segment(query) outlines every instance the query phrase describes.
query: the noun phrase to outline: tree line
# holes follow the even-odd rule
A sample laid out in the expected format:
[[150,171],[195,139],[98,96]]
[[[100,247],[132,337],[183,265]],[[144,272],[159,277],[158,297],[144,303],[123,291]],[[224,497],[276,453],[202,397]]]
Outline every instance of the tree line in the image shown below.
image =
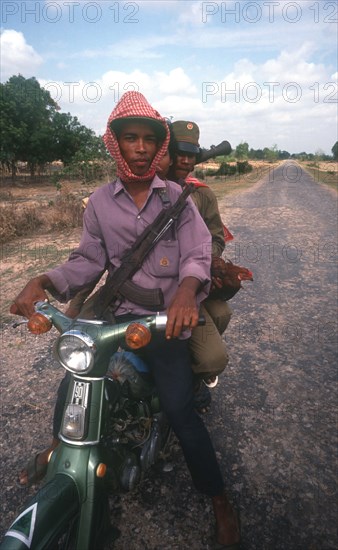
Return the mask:
[[[101,137],[96,136],[94,131],[81,124],[77,118],[68,113],[61,113],[60,108],[52,98],[49,92],[41,87],[35,77],[26,79],[21,75],[13,75],[6,83],[0,83],[0,127],[1,131],[0,164],[10,170],[14,179],[20,161],[28,164],[31,175],[34,175],[37,169],[54,161],[61,161],[65,167],[75,162],[92,161],[96,159],[106,159],[110,158],[106,151]],[[316,155],[304,153],[292,154],[286,151],[280,151],[275,144],[272,148],[256,149],[249,148],[248,142],[238,144],[233,154],[238,159],[259,159],[274,160],[292,158],[298,158],[304,160],[332,160],[329,156],[321,154],[321,158]],[[338,160],[338,141],[332,148],[333,158]]]
[[243,142],[238,145],[235,150],[234,155],[237,159],[250,159],[274,161],[278,160],[293,159],[314,161],[319,160],[328,161],[333,159],[338,161],[338,140],[333,146],[331,150],[333,156],[327,155],[320,150],[313,154],[304,152],[290,154],[288,151],[278,149],[277,145],[274,145],[270,148],[266,147],[263,149],[257,149],[249,148],[248,142]]
[[61,113],[58,105],[52,98],[49,92],[43,89],[34,77],[26,79],[22,75],[12,76],[6,83],[0,83],[0,123],[1,133],[0,164],[10,170],[14,179],[17,169],[18,162],[24,162],[28,165],[31,175],[35,175],[36,170],[48,163],[58,160],[66,166],[75,160],[105,158],[107,155],[101,138],[96,136],[95,132],[80,123],[78,119],[69,113]]

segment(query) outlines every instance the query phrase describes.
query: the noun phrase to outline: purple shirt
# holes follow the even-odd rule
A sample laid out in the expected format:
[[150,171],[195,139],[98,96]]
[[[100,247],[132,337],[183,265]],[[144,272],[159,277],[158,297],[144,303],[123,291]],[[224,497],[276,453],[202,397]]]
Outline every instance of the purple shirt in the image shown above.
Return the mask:
[[[151,184],[146,202],[140,211],[119,179],[100,188],[91,195],[84,216],[84,223],[82,237],[79,246],[70,256],[67,262],[46,273],[56,290],[55,297],[61,301],[68,301],[80,290],[98,280],[107,268],[110,273],[121,264],[120,259],[124,251],[130,247],[146,226],[150,224],[164,207],[162,201],[155,189],[166,187],[171,204],[175,202],[182,190],[176,183],[162,180],[156,176]],[[211,235],[193,202],[189,196],[185,209],[181,214],[176,226],[176,240],[166,240],[171,234],[160,240],[146,257],[141,267],[132,278],[133,282],[144,288],[162,288],[166,309],[169,305],[181,281],[188,276],[192,276],[200,280],[204,285],[197,298],[199,304],[206,297],[209,289],[211,253]],[[145,308],[124,300],[115,314],[133,313],[138,314],[150,313]]]

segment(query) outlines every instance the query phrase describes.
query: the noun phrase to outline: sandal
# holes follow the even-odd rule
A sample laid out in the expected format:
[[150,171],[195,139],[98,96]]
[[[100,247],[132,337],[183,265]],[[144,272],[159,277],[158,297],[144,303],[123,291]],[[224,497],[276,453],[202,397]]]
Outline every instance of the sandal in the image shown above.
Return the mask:
[[[19,478],[19,483],[20,485],[29,487],[34,484],[42,480],[45,476],[47,472],[48,463],[44,463],[42,464],[38,462],[39,452],[28,463],[25,469],[20,473]],[[23,482],[20,480],[25,477],[28,481]]]

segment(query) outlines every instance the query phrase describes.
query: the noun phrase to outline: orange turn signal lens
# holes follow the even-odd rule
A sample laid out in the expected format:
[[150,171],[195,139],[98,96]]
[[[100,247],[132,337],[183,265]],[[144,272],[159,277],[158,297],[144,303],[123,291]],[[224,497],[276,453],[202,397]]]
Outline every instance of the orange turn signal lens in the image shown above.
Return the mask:
[[151,337],[151,333],[148,327],[142,324],[138,323],[133,323],[128,326],[126,332],[125,339],[128,346],[132,349],[137,349],[145,346],[150,343]]
[[96,476],[100,478],[102,478],[106,475],[107,467],[104,463],[100,463],[97,467],[96,472]]
[[52,325],[52,323],[49,318],[42,314],[37,312],[32,315],[29,320],[27,326],[29,331],[34,334],[42,334],[47,332],[51,329]]

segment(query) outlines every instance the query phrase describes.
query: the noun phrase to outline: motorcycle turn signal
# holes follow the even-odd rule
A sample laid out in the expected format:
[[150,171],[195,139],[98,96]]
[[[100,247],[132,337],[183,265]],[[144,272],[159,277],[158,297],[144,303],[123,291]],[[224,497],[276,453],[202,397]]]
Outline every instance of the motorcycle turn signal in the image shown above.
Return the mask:
[[52,325],[52,323],[50,319],[44,315],[38,312],[35,312],[30,318],[27,325],[29,331],[34,334],[39,335],[37,334],[42,334],[47,332],[51,329]]
[[132,349],[137,349],[145,346],[150,343],[151,337],[151,333],[148,327],[143,324],[139,323],[131,323],[128,327],[126,331],[125,338],[127,345]]

